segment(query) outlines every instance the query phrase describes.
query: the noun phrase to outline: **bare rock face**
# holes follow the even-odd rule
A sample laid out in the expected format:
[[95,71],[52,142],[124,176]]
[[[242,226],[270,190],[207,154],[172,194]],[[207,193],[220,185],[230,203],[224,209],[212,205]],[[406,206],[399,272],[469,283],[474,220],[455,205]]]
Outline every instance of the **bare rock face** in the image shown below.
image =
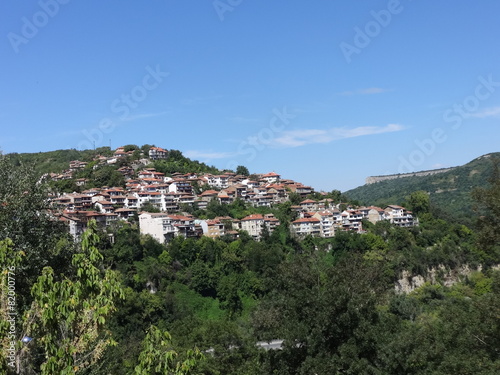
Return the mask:
[[365,183],[367,185],[383,181],[396,179],[401,178],[419,176],[426,176],[438,174],[447,172],[456,168],[457,167],[451,167],[449,168],[444,168],[433,170],[422,171],[410,173],[396,174],[391,175],[375,176],[370,176],[366,178]]
[[[395,291],[399,294],[407,294],[412,292],[427,282],[431,284],[440,284],[446,287],[450,287],[459,282],[463,281],[473,272],[482,271],[482,265],[476,268],[472,268],[467,264],[466,264],[454,269],[450,269],[442,265],[428,269],[426,275],[413,275],[408,271],[403,271],[399,280],[395,284]],[[491,268],[495,269],[500,269],[500,265],[495,266]]]
[[413,276],[406,270],[402,272],[401,277],[395,284],[396,293],[401,294],[408,294],[421,286],[426,282],[423,276],[419,275]]

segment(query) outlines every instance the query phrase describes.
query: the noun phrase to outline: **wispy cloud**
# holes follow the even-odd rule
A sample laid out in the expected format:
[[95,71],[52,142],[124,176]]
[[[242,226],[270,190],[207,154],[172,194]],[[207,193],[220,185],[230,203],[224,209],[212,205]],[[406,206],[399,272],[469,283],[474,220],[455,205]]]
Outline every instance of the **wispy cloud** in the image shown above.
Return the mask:
[[232,122],[241,123],[256,123],[260,121],[259,119],[255,118],[251,118],[240,116],[235,116],[233,117],[229,117],[228,120]]
[[311,144],[323,144],[338,140],[349,138],[394,132],[404,130],[404,126],[397,124],[391,124],[381,127],[371,126],[352,128],[345,128],[345,127],[325,129],[306,129],[285,131],[279,134],[281,136],[275,139],[275,145],[283,147],[296,147]]
[[127,122],[134,121],[142,119],[149,118],[158,117],[166,114],[170,112],[168,111],[162,111],[164,112],[152,113],[144,113],[140,114],[130,115],[124,118],[122,121]]
[[496,106],[498,107],[493,107],[487,108],[481,111],[473,113],[466,115],[469,117],[483,118],[494,117],[500,117],[500,106]]
[[392,90],[376,87],[372,87],[370,88],[364,88],[351,91],[346,91],[339,94],[343,96],[362,95],[369,95],[378,94],[390,91]]
[[212,94],[212,95],[203,96],[199,96],[190,98],[186,98],[182,99],[180,103],[183,105],[194,105],[203,103],[216,100],[223,98],[223,95]]
[[196,150],[190,150],[183,153],[186,157],[193,159],[202,160],[208,160],[221,159],[228,158],[234,156],[234,153],[224,152],[207,152]]

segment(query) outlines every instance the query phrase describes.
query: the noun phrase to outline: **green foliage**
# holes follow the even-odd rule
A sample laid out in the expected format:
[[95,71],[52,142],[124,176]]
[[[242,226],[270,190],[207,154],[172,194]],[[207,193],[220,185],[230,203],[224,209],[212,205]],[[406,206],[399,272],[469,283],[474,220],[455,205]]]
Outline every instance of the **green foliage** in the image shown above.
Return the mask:
[[116,170],[116,167],[109,166],[105,165],[107,166],[102,166],[95,170],[91,178],[95,187],[101,187],[105,186],[112,187],[122,187],[126,184],[124,178],[122,174]]
[[344,193],[350,198],[359,200],[363,204],[383,206],[390,204],[404,204],[405,200],[411,194],[419,191],[426,192],[429,196],[431,212],[441,218],[471,226],[474,222],[473,217],[473,200],[470,194],[475,188],[482,188],[492,172],[492,164],[490,159],[500,156],[500,153],[493,153],[476,159],[465,165],[443,173],[433,175],[408,177],[395,179],[362,186]]
[[418,216],[422,214],[429,213],[430,209],[430,202],[429,195],[424,191],[417,191],[409,195],[408,200],[407,208],[413,211],[414,214]]
[[477,225],[479,230],[478,244],[481,250],[487,254],[489,262],[500,262],[500,158],[496,158],[493,163],[493,171],[489,180],[490,184],[488,187],[481,187],[474,190],[473,195],[479,206],[478,210],[480,214]]
[[201,163],[195,160],[193,161],[186,157],[182,155],[181,151],[175,150],[170,150],[168,156],[167,160],[158,160],[153,163],[153,167],[158,171],[164,173],[168,175],[176,172],[185,174],[186,173],[208,173],[217,174],[221,172],[213,166],[209,166],[204,163]]
[[151,213],[157,213],[161,212],[159,208],[158,208],[152,203],[148,201],[147,201],[142,204],[141,207],[141,211],[143,211]]
[[238,175],[249,176],[250,174],[248,168],[244,166],[240,165],[236,167],[236,174]]
[[143,349],[139,356],[139,363],[135,369],[134,374],[139,375],[167,374],[178,375],[190,375],[200,361],[204,359],[203,354],[197,349],[188,351],[184,360],[180,361],[177,359],[178,353],[172,347],[172,342],[170,334],[166,331],[160,331],[156,326],[151,326],[148,331],[143,343]]
[[0,240],[10,238],[15,246],[17,251],[21,251],[26,255],[24,260],[16,269],[18,298],[17,302],[21,310],[31,304],[30,289],[43,267],[51,265],[57,272],[68,268],[74,248],[73,244],[68,240],[69,236],[66,229],[62,223],[54,220],[50,213],[51,207],[47,198],[48,190],[47,184],[39,180],[33,168],[22,163],[16,167],[9,162],[8,158],[0,155]]
[[12,341],[19,347],[18,337],[15,335],[15,331],[18,326],[15,321],[13,325],[7,319],[15,319],[18,307],[16,304],[16,270],[22,262],[25,255],[23,251],[15,250],[13,242],[8,238],[0,241],[0,263],[3,267],[0,281],[0,313],[2,317],[0,321],[0,348],[2,349],[0,353],[0,371],[3,373],[13,372],[13,368],[7,364],[12,364],[12,358],[8,358],[10,354],[18,354],[7,351],[11,348]]
[[[269,208],[254,208],[239,199],[227,206],[212,201],[206,210],[192,209],[193,214],[206,218],[225,216],[240,218],[255,213],[273,213],[282,223],[271,233],[264,231],[261,241],[255,241],[243,231],[235,241],[229,237],[218,239],[176,237],[165,246],[150,236],[141,236],[135,224],[113,227],[114,243],[102,240],[92,223],[79,248],[49,216],[46,198],[47,189],[29,169],[21,165],[15,168],[8,161],[0,170],[0,175],[9,182],[0,188],[0,254],[0,263],[13,268],[21,275],[18,294],[22,301],[19,311],[25,318],[21,332],[35,338],[28,344],[17,343],[18,358],[25,372],[101,374],[199,373],[208,374],[450,374],[494,374],[500,371],[499,347],[500,273],[489,267],[498,263],[498,177],[475,194],[483,220],[479,232],[436,215],[432,192],[426,188],[406,191],[400,195],[407,206],[419,215],[420,227],[398,228],[385,221],[363,226],[369,233],[338,232],[334,238],[307,237],[300,240],[292,236],[288,223],[297,217],[290,207],[304,199],[291,193],[292,201]],[[158,162],[168,173],[211,169],[201,164],[190,161],[173,149],[168,160]],[[424,276],[427,283],[408,295],[394,293],[394,284],[403,271]],[[474,269],[483,264],[483,272],[473,272],[451,288],[444,286],[442,268],[453,270],[464,264]],[[78,174],[89,179],[101,175],[100,183],[109,184],[116,166],[94,167],[94,162]],[[256,340],[285,339],[283,350],[265,351],[256,347]],[[348,202],[347,198],[335,190],[326,194],[312,194],[310,198]],[[7,326],[3,319],[0,323],[0,338],[4,339]],[[0,307],[6,312],[6,294],[2,292]],[[196,346],[211,353],[203,360]],[[439,270],[431,276],[426,273],[432,268]],[[147,153],[148,144],[140,149]]]
[[58,192],[69,193],[76,192],[80,192],[81,190],[80,186],[77,186],[76,183],[75,179],[71,178],[73,179],[68,179],[56,181],[50,181],[50,185],[52,189]]
[[129,145],[122,146],[124,147],[124,151],[127,152],[132,151],[139,150],[139,147],[138,146],[133,144],[129,144]]
[[102,147],[95,150],[89,150],[79,151],[74,149],[64,150],[59,150],[47,152],[31,153],[13,153],[5,155],[14,166],[19,166],[22,164],[30,165],[34,167],[37,174],[40,175],[44,173],[59,173],[68,168],[70,161],[77,160],[89,162],[97,155],[111,156],[112,153],[109,147]]
[[115,344],[105,326],[106,320],[115,310],[115,300],[124,296],[115,273],[109,270],[105,271],[100,269],[103,258],[96,246],[99,241],[96,232],[95,222],[90,222],[89,228],[82,237],[81,251],[73,256],[72,263],[75,274],[71,278],[65,277],[58,281],[52,267],[46,267],[32,289],[34,302],[30,310],[24,315],[25,327],[25,332],[29,332],[35,339],[35,344],[43,351],[45,360],[40,367],[42,374],[73,374],[91,366],[99,360],[107,346]]

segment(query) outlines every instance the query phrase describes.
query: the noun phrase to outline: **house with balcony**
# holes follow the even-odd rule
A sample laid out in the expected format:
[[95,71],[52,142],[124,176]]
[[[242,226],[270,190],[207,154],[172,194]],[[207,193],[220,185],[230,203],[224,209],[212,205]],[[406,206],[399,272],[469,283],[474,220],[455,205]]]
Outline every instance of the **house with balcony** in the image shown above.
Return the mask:
[[274,172],[272,172],[262,175],[261,179],[264,183],[269,184],[278,183],[280,180],[280,175]]
[[320,237],[327,238],[333,237],[335,234],[336,225],[335,227],[335,220],[332,211],[320,211],[315,213],[312,217],[319,219],[320,223]]
[[310,217],[308,218],[301,218],[296,220],[292,222],[291,229],[292,233],[300,237],[304,237],[308,235],[315,236],[320,236],[321,230],[321,224],[320,220],[316,217]]
[[168,243],[173,238],[178,236],[189,237],[193,237],[197,235],[195,228],[194,219],[186,216],[178,215],[172,215],[165,213],[152,213],[144,212],[139,215],[139,225],[141,234],[148,234],[159,241],[161,243]]
[[316,201],[309,199],[308,199],[301,202],[300,203],[301,209],[305,211],[312,211],[317,210],[318,204]]
[[114,207],[112,202],[103,200],[101,200],[94,203],[94,207],[100,211],[98,212],[105,213],[113,213],[114,211]]
[[371,206],[369,207],[362,207],[357,209],[362,213],[364,219],[366,219],[372,223],[374,224],[379,221],[384,220],[385,220],[385,210],[379,207]]
[[149,151],[149,158],[152,160],[159,160],[166,159],[168,155],[168,152],[162,148],[158,147],[151,147]]
[[203,235],[204,235],[211,238],[217,238],[222,236],[225,235],[226,231],[225,230],[225,226],[223,222],[217,219],[212,219],[214,220],[203,220],[200,224],[203,230]]
[[407,210],[403,207],[395,205],[390,205],[385,208],[385,218],[395,225],[401,227],[413,227],[418,225],[418,219],[414,216],[412,212]]
[[260,239],[264,225],[271,233],[279,224],[279,220],[275,218],[272,214],[263,215],[259,214],[253,214],[244,218],[239,221],[234,221],[233,226],[236,229],[244,230],[245,231],[256,240]]
[[303,197],[305,197],[310,194],[314,192],[314,191],[310,186],[306,186],[302,184],[298,183],[295,183],[288,185],[288,187],[292,192],[295,192]]
[[348,231],[361,232],[362,230],[362,225],[363,215],[361,211],[355,210],[345,210],[342,214],[342,226],[343,230]]

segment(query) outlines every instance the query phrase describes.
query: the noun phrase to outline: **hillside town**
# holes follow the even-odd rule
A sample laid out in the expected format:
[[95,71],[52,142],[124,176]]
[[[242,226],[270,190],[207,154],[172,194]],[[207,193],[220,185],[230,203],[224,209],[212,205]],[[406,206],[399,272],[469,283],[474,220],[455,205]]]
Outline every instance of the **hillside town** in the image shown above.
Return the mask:
[[[203,210],[213,201],[225,206],[239,200],[252,207],[273,207],[289,201],[290,194],[294,193],[302,198],[299,204],[290,206],[296,214],[296,219],[289,223],[290,231],[299,238],[307,236],[330,238],[340,231],[364,232],[363,219],[373,223],[384,220],[400,227],[412,227],[418,224],[418,220],[411,212],[400,206],[392,205],[385,207],[356,207],[333,201],[326,197],[318,200],[308,199],[315,189],[299,182],[282,178],[280,174],[273,172],[248,176],[227,172],[220,174],[173,173],[168,176],[148,166],[152,161],[168,159],[168,151],[159,147],[150,147],[148,158],[139,159],[137,163],[116,169],[125,177],[125,187],[107,187],[83,189],[88,181],[76,178],[76,185],[82,187],[82,191],[55,195],[51,199],[58,211],[59,220],[67,224],[69,232],[77,239],[86,230],[88,221],[93,219],[103,228],[119,221],[138,221],[141,233],[150,235],[163,244],[178,236],[189,237],[207,236],[213,238],[229,235],[236,238],[241,230],[246,232],[253,238],[259,241],[264,230],[271,232],[281,223],[273,214],[251,214],[240,219],[226,216],[209,219],[200,219],[187,212],[187,207]],[[68,169],[59,174],[51,173],[47,177],[55,181],[73,178],[74,173],[86,167],[88,163],[76,160],[70,162]],[[95,168],[107,164],[112,165],[134,152],[120,147],[109,157],[97,155]]]

